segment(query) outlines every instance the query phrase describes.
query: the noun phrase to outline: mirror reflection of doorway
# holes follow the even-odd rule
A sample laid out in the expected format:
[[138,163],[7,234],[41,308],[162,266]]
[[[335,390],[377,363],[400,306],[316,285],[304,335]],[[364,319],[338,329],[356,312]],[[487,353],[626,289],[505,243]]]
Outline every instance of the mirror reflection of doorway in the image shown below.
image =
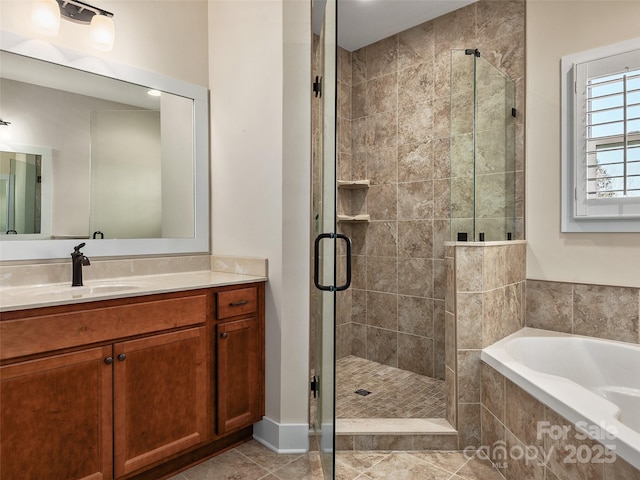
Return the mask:
[[41,233],[41,177],[42,159],[41,155],[15,152],[0,152],[0,231],[4,234],[34,234]]

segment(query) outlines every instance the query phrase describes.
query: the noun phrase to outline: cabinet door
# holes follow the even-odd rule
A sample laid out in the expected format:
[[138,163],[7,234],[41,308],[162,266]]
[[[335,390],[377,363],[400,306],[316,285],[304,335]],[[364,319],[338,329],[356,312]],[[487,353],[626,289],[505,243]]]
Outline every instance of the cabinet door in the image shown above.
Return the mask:
[[217,348],[217,433],[221,435],[256,422],[261,419],[261,378],[262,372],[260,366],[261,353],[260,349],[257,317],[243,319],[218,324],[216,328]]
[[105,358],[111,357],[112,347],[103,347],[0,367],[0,412],[1,445],[0,470],[2,478],[28,480],[56,479],[73,480],[77,479],[104,480],[112,478],[112,366],[105,363]]
[[208,398],[209,394],[206,340],[206,327],[200,327],[114,344],[114,443],[116,478],[125,475],[208,440]]

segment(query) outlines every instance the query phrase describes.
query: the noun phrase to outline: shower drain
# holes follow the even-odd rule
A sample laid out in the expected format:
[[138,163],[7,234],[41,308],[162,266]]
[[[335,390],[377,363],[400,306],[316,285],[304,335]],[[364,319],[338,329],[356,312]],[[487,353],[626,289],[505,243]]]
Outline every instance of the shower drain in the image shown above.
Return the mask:
[[367,390],[363,389],[359,389],[355,391],[355,393],[362,396],[366,396],[370,394],[371,392]]

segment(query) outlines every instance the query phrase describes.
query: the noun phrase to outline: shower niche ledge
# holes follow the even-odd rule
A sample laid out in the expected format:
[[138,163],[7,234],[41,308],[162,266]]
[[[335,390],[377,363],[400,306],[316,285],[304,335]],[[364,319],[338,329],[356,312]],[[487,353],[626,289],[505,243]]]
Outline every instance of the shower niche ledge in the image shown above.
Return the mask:
[[370,222],[370,215],[368,214],[349,215],[343,214],[338,214],[336,219],[340,222],[363,223]]
[[[339,189],[350,191],[351,190],[361,190],[370,188],[370,179],[362,179],[360,180],[338,180],[337,185]],[[337,221],[344,223],[366,223],[370,221],[370,214],[348,214],[344,213],[337,215]]]
[[338,187],[346,189],[358,189],[369,188],[370,184],[370,179],[364,179],[362,180],[338,180]]

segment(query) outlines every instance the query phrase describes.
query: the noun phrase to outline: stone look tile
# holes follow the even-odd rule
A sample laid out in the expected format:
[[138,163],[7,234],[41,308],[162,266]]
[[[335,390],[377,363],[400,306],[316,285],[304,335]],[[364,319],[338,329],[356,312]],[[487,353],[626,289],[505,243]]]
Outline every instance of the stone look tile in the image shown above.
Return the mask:
[[398,292],[397,275],[398,262],[396,257],[367,257],[367,288],[373,291],[394,293]]
[[526,326],[568,333],[572,333],[572,298],[573,292],[571,284],[531,280],[527,280],[526,285]]
[[231,450],[204,462],[182,473],[187,480],[219,480],[223,479],[244,480],[256,480],[268,474],[268,471],[237,451]]
[[483,264],[483,290],[488,290],[502,287],[506,285],[505,278],[505,248],[501,246],[496,246],[492,247],[484,247]]
[[508,285],[505,288],[505,307],[502,332],[502,337],[505,337],[521,329],[524,325],[524,282]]
[[538,431],[537,422],[545,419],[545,406],[519,387],[510,381],[506,379],[505,392],[505,401],[507,406],[515,405],[519,408],[506,408],[504,424],[518,438],[527,445],[543,447],[543,443]]
[[480,407],[481,407],[480,403],[473,403],[469,404],[465,403],[458,403],[458,421],[459,443],[459,447],[463,450],[468,447],[479,447],[481,443]]
[[398,69],[400,70],[416,64],[427,62],[433,64],[434,56],[434,49],[433,26],[433,22],[426,22],[398,34]]
[[497,418],[500,422],[504,422],[505,414],[505,377],[488,365],[482,362],[481,369],[481,401],[484,407]]
[[400,107],[428,101],[434,97],[434,73],[432,61],[425,63],[420,63],[400,71],[398,75],[398,103]]
[[483,277],[482,268],[483,270],[483,249],[475,247],[458,247],[456,250],[456,276],[457,290],[461,292],[483,292],[483,287],[482,281]]
[[398,38],[394,35],[363,48],[366,50],[366,78],[368,80],[397,71]]
[[573,299],[573,333],[615,340],[637,343],[639,330],[639,298],[640,291],[636,288],[612,287],[589,285],[574,285],[573,290],[574,294]]
[[367,176],[372,184],[397,183],[398,177],[398,166],[396,158],[397,152],[397,148],[394,147],[390,148],[382,148],[371,151],[367,157]]
[[432,259],[416,258],[407,259],[401,258],[398,261],[398,293],[404,295],[433,298],[433,263]]
[[456,297],[457,302],[456,311],[456,315],[458,324],[457,333],[457,342],[458,348],[467,349],[472,348],[482,348],[482,326],[483,304],[483,293],[467,293],[459,292]]
[[452,369],[456,368],[456,353],[455,333],[456,335],[455,317],[452,313],[446,312],[445,315],[445,365]]
[[382,221],[378,222],[370,222],[367,227],[366,238],[366,254],[370,256],[397,256],[398,232],[397,222],[387,221]]
[[398,316],[397,307],[397,295],[374,292],[367,292],[367,325],[383,328],[390,330],[397,330],[397,320]]
[[398,79],[397,73],[395,71],[390,74],[370,80],[366,83],[366,96],[368,104],[367,113],[369,115],[393,111],[397,110],[397,101]]
[[397,365],[397,332],[373,327],[367,327],[366,336],[366,341],[367,359],[380,363],[396,367]]
[[504,425],[488,410],[482,406],[481,409],[481,442],[483,446],[489,448],[489,454],[492,462],[497,463],[498,459],[497,454],[497,447],[504,444],[506,431]]
[[480,403],[480,350],[458,350],[457,368],[458,382],[459,402],[464,403]]
[[457,473],[461,478],[468,479],[497,480],[503,480],[503,476],[498,470],[494,468],[490,461],[487,459],[480,458],[476,455],[465,464]]
[[482,322],[482,348],[486,347],[503,338],[503,328],[505,305],[505,288],[499,288],[493,290],[487,291],[483,293],[483,309],[484,307]]
[[368,189],[368,197],[367,202],[369,214],[371,215],[371,220],[397,220],[397,186],[385,184],[386,185],[372,186]]
[[433,232],[432,221],[418,220],[420,221],[398,221],[398,256],[412,258],[433,258]]
[[575,438],[575,428],[572,424],[550,409],[546,409],[547,413],[547,420],[550,425],[557,426],[568,431],[566,438],[557,438],[550,435],[543,435],[544,445],[544,451],[550,453],[549,458],[548,468],[557,475],[560,479],[577,479],[594,480],[603,478],[604,474],[604,463],[582,462],[575,462],[567,461],[567,455],[572,451],[567,447],[570,445],[577,449],[580,445],[586,445],[586,448],[594,452],[595,441],[589,440],[579,440]]
[[545,470],[543,456],[535,457],[541,453],[538,449],[522,442],[507,429],[505,441],[508,452],[521,451],[527,453],[521,457],[514,455],[510,455],[507,460],[503,463],[504,467],[502,470],[508,480],[517,480],[521,479],[536,480],[545,480]]
[[433,337],[434,326],[433,315],[434,303],[432,299],[420,297],[399,296],[397,304],[398,308],[398,328],[400,332],[427,337]]
[[407,145],[400,145],[398,148],[398,182],[410,182],[431,180],[433,177],[433,163],[434,165],[433,154],[434,154],[431,139],[423,143]]
[[433,339],[409,334],[398,333],[398,368],[421,374],[430,377],[434,377],[433,343]]
[[427,181],[425,182],[418,182],[402,183],[398,185],[398,218],[404,220],[413,220],[418,219],[429,220],[433,218],[433,182]]
[[440,480],[450,474],[447,471],[407,453],[396,453],[398,454],[388,456],[366,472],[371,478],[376,479],[413,480]]
[[446,395],[446,420],[456,429],[458,425],[457,396],[457,383],[455,370],[447,366],[445,369],[445,386],[447,394]]

